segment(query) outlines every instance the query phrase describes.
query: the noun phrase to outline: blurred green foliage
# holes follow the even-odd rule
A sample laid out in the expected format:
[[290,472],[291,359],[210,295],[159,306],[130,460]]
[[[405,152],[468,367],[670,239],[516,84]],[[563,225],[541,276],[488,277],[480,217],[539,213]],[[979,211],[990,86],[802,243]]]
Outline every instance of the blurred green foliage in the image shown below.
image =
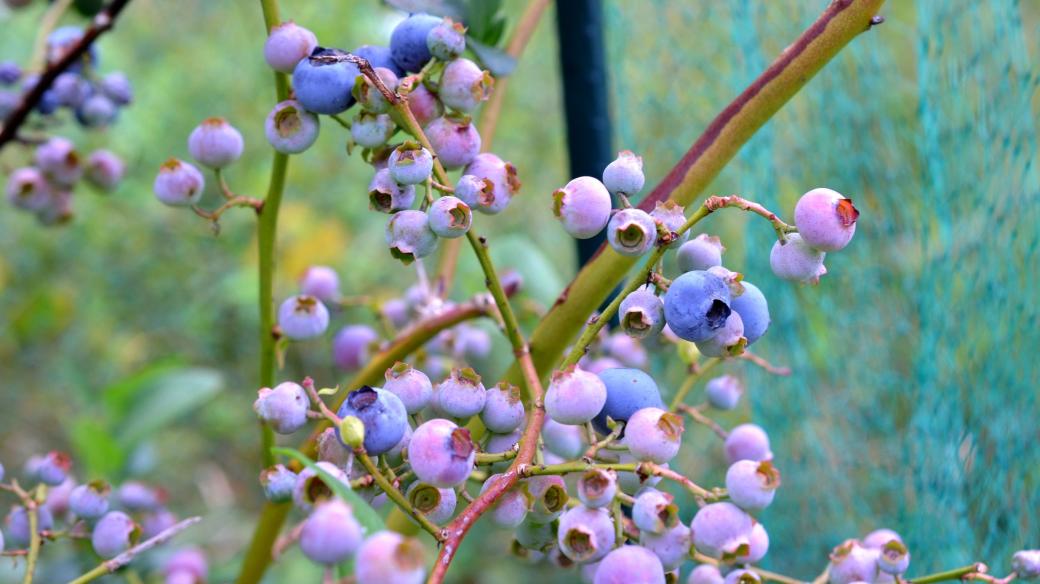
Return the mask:
[[[781,379],[736,363],[751,388],[743,410],[719,418],[726,427],[752,418],[769,430],[785,482],[774,506],[761,516],[774,541],[765,565],[807,579],[822,569],[829,547],[884,524],[906,534],[915,573],[984,559],[1001,572],[1013,550],[1039,543],[1038,369],[1030,351],[1038,346],[1037,273],[1040,182],[1036,166],[1038,8],[1034,2],[888,2],[885,23],[858,39],[756,136],[712,186],[709,194],[741,193],[788,217],[798,194],[824,184],[852,197],[863,213],[855,243],[827,259],[830,272],[816,288],[796,287],[775,279],[767,269],[772,230],[756,218],[730,211],[711,218],[705,227],[725,241],[727,266],[745,273],[770,298],[774,327],[756,351],[795,370]],[[61,126],[84,150],[104,146],[126,157],[132,171],[114,195],[76,194],[74,223],[50,229],[7,207],[0,215],[0,362],[6,389],[0,393],[0,459],[12,470],[31,453],[57,448],[74,452],[79,478],[142,476],[167,488],[175,512],[205,514],[206,522],[185,537],[208,547],[218,583],[232,578],[261,496],[256,479],[255,376],[257,352],[254,219],[246,211],[227,215],[218,238],[194,215],[159,206],[150,194],[154,171],[169,156],[186,157],[186,134],[205,116],[225,116],[243,132],[247,145],[243,159],[226,173],[235,191],[260,195],[266,184],[270,156],[262,123],[274,100],[270,73],[261,57],[263,22],[256,2],[134,0],[114,32],[101,40],[101,71],[124,70],[135,84],[136,101],[111,130],[98,134]],[[812,20],[826,2],[682,2],[606,1],[617,146],[643,155],[650,184],[664,175],[710,120]],[[528,303],[548,307],[575,270],[573,243],[551,219],[547,194],[568,180],[551,9],[513,76],[494,150],[517,165],[525,187],[507,214],[478,218],[498,265],[524,274]],[[415,281],[414,271],[390,262],[383,244],[383,220],[367,210],[368,167],[344,151],[346,132],[327,122],[315,147],[292,160],[280,227],[276,298],[287,296],[308,264],[337,267],[347,293],[393,297]],[[376,2],[282,1],[282,14],[314,30],[323,44],[344,47],[385,43],[399,14]],[[532,576],[521,561],[500,562],[508,536],[484,526],[459,553],[453,581],[513,582]],[[706,484],[719,484],[725,470],[720,446],[709,432],[691,427],[679,467]],[[0,13],[0,58],[27,62],[42,5],[16,14]],[[282,377],[314,376],[320,385],[343,381],[328,363],[329,337],[292,348]],[[667,392],[680,383],[683,368],[671,352],[655,351],[652,370]],[[271,582],[304,581],[318,571],[291,552],[280,561]],[[456,297],[482,290],[480,270],[464,249]],[[496,338],[496,356],[482,368],[493,380],[509,359],[506,344]],[[27,153],[9,147],[0,158],[2,175],[26,160]],[[335,316],[336,325],[372,319],[365,310],[349,309]],[[573,581],[575,573],[532,567],[547,581]],[[508,0],[503,11],[514,20],[525,3]],[[210,184],[206,203],[220,197]]]

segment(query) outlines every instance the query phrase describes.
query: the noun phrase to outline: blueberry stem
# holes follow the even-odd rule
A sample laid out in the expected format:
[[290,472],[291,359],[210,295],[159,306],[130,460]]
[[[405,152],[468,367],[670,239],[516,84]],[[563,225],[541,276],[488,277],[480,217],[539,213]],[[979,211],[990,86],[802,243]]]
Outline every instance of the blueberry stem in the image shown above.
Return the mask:
[[42,18],[35,42],[30,62],[30,68],[33,70],[42,70],[46,64],[46,60],[47,38],[60,21],[64,14],[72,4],[72,0],[56,0],[47,10]]
[[477,453],[476,458],[476,465],[487,465],[498,462],[501,462],[514,459],[519,451],[519,445],[515,443],[512,448],[504,452],[498,453]]
[[354,450],[356,458],[362,465],[373,479],[378,487],[401,509],[410,515],[423,529],[429,533],[439,542],[445,541],[446,537],[445,530],[434,524],[423,514],[419,512],[397,488],[381,473],[362,446]]
[[110,559],[103,562],[91,570],[73,580],[68,584],[84,584],[111,573],[128,564],[138,555],[168,541],[189,527],[201,521],[201,517],[192,517],[179,522],[147,540]]
[[740,358],[749,361],[763,369],[770,374],[781,376],[787,376],[791,374],[791,367],[774,365],[767,360],[746,349]]
[[[790,577],[774,572],[765,570],[752,566],[748,568],[761,577],[763,581],[777,582],[781,584],[808,584],[807,582]],[[720,562],[716,559],[698,552],[693,554],[694,560],[698,562],[718,566]]]
[[953,569],[934,573],[919,577],[905,580],[905,584],[929,584],[943,581],[968,579],[972,576],[985,574],[987,568],[985,564],[977,562],[968,565]]
[[745,211],[756,213],[769,221],[773,226],[779,241],[784,245],[787,239],[785,234],[797,232],[797,228],[788,224],[783,221],[774,213],[770,211],[760,204],[748,200],[736,195],[724,196],[726,197],[715,196],[709,197],[704,204],[712,211],[727,207],[739,208]]
[[46,498],[47,486],[40,485],[30,492],[23,490],[15,480],[11,485],[13,491],[20,499],[27,513],[29,522],[30,544],[26,556],[26,568],[22,583],[27,584],[32,583],[42,541],[39,531],[38,507]]
[[728,437],[728,432],[719,425],[719,424],[709,417],[703,414],[701,407],[695,407],[680,403],[673,411],[677,411],[685,413],[691,417],[695,422],[705,426],[712,430],[718,437],[724,440]]
[[352,124],[349,120],[345,119],[339,114],[331,114],[327,117],[329,117],[335,121],[341,126],[348,130],[352,130]]
[[[584,454],[584,458],[589,459],[594,459],[600,450],[608,446],[614,441],[618,439],[624,428],[624,423],[618,422],[610,433],[603,439],[597,442],[590,441],[591,444]],[[595,437],[594,431],[590,436]],[[589,424],[589,428],[591,429],[591,424]]]
[[612,513],[614,521],[615,531],[615,545],[619,546],[623,544],[625,540],[624,527],[624,515],[622,511],[622,502],[620,498],[615,498],[612,504]]

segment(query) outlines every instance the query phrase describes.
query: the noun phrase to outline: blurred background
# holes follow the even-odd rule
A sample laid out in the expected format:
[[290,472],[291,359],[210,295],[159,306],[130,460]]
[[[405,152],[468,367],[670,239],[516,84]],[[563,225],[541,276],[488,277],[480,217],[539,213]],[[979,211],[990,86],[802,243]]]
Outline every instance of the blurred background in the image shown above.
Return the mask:
[[[756,352],[794,370],[790,377],[774,377],[741,361],[722,368],[744,378],[750,392],[739,410],[718,417],[726,428],[751,419],[768,430],[784,483],[773,506],[761,515],[773,543],[762,566],[808,580],[821,571],[832,546],[883,525],[902,533],[913,555],[911,575],[983,560],[1003,574],[1015,549],[1040,546],[1040,373],[1034,353],[1039,346],[1040,182],[1037,166],[1039,4],[1014,0],[887,2],[884,24],[857,38],[750,141],[704,195],[740,193],[789,218],[798,195],[824,185],[853,198],[862,213],[854,243],[827,258],[828,273],[817,287],[796,286],[773,277],[767,264],[773,233],[765,221],[733,211],[719,214],[702,224],[726,244],[725,264],[761,287],[769,300],[774,324]],[[236,192],[263,195],[271,156],[262,123],[274,102],[270,71],[262,60],[263,20],[256,2],[134,0],[113,32],[100,42],[102,71],[124,70],[135,86],[135,102],[109,131],[85,133],[71,122],[59,129],[85,150],[105,146],[126,158],[129,178],[113,195],[77,194],[73,222],[51,229],[6,206],[0,213],[0,459],[11,470],[31,455],[56,448],[74,454],[78,478],[141,479],[164,487],[177,515],[204,514],[206,525],[184,535],[210,552],[216,583],[232,580],[262,497],[256,478],[258,434],[252,409],[257,364],[254,219],[248,212],[229,213],[217,238],[197,216],[158,205],[150,190],[157,167],[170,156],[186,157],[186,136],[203,117],[224,116],[244,133],[247,152],[226,175]],[[826,1],[603,1],[612,147],[642,154],[650,187],[671,168],[711,119],[816,18]],[[577,270],[575,244],[551,217],[549,193],[569,179],[554,7],[548,10],[510,82],[494,151],[517,166],[524,186],[508,213],[477,219],[499,266],[522,272],[528,305],[548,307]],[[416,274],[389,259],[383,240],[384,220],[367,210],[368,165],[345,153],[346,131],[326,121],[317,145],[292,161],[280,227],[276,299],[296,292],[296,278],[312,263],[336,267],[346,295],[400,296]],[[346,48],[386,42],[401,14],[377,2],[282,1],[282,14],[315,31],[322,44]],[[509,534],[483,525],[461,551],[451,575],[458,582],[573,581],[577,572],[496,559],[507,552]],[[721,484],[726,469],[720,440],[694,426],[675,466],[705,485]],[[0,59],[27,61],[43,5],[13,14],[0,10]],[[281,377],[313,376],[328,386],[344,380],[329,363],[330,336],[293,348]],[[665,392],[673,392],[685,373],[673,350],[652,350],[650,367]],[[317,570],[292,551],[277,564],[269,582],[315,581]],[[479,269],[463,249],[458,298],[482,288]],[[509,349],[499,338],[481,370],[492,381],[508,365]],[[0,161],[4,177],[27,158],[19,148],[6,148]],[[373,321],[366,310],[350,309],[334,316],[334,325]],[[82,568],[52,562],[49,582]],[[504,6],[512,27],[526,2],[508,0]],[[0,582],[21,572],[0,561]]]

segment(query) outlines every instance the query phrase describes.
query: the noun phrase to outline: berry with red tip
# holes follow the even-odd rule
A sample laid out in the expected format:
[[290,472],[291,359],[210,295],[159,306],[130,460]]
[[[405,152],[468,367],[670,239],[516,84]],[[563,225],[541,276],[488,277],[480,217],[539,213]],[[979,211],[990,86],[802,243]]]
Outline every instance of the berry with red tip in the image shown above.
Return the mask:
[[569,510],[561,516],[557,533],[557,540],[561,552],[573,561],[581,563],[597,561],[607,555],[614,546],[614,522],[607,509],[578,506]]
[[425,132],[433,148],[444,167],[450,170],[464,167],[473,161],[480,151],[482,141],[479,132],[469,116],[451,113],[430,122],[425,128]]
[[264,57],[269,66],[278,72],[291,74],[299,62],[310,55],[318,43],[314,33],[292,21],[288,21],[274,26],[264,44]]
[[742,281],[743,293],[733,298],[730,306],[733,311],[740,315],[743,325],[743,335],[747,340],[747,346],[751,345],[764,335],[770,324],[770,317],[768,303],[764,295],[758,287],[746,281]]
[[279,308],[278,315],[278,324],[283,335],[292,340],[304,340],[322,335],[328,327],[329,321],[329,313],[324,304],[314,296],[303,294],[290,297],[283,302]]
[[722,410],[730,410],[736,407],[744,391],[743,383],[737,377],[727,374],[712,379],[707,382],[705,388],[708,401],[712,407]]
[[512,432],[520,426],[524,420],[525,410],[520,394],[519,388],[506,382],[501,382],[486,391],[486,402],[480,414],[481,420],[487,429],[493,432],[500,433]]
[[428,256],[436,249],[437,237],[430,227],[428,215],[422,211],[414,210],[404,210],[394,213],[387,224],[385,239],[392,256],[407,265],[418,259]]
[[388,168],[393,179],[399,183],[412,185],[421,183],[430,178],[433,167],[433,158],[431,153],[425,148],[413,141],[406,141],[395,149],[390,155],[388,162]]
[[138,538],[140,534],[140,529],[134,521],[125,513],[118,511],[113,511],[104,515],[95,525],[91,535],[92,548],[101,558],[110,559],[127,550]]
[[438,487],[447,488],[462,484],[468,477],[474,466],[476,450],[468,431],[445,419],[433,419],[422,424],[414,431],[409,447],[409,461],[418,479]]
[[524,486],[531,498],[532,503],[529,513],[531,520],[543,523],[547,523],[559,517],[566,509],[569,497],[567,493],[566,485],[562,477],[555,475],[532,476],[524,481]]
[[610,220],[607,226],[607,236],[610,246],[619,254],[632,257],[637,257],[643,255],[653,247],[657,239],[657,231],[656,224],[651,216],[644,211],[636,208],[629,208],[618,211]]
[[664,569],[669,571],[678,569],[689,556],[692,545],[692,537],[689,529],[686,525],[677,522],[674,526],[658,534],[647,532],[640,532],[639,543],[654,553],[661,562]]
[[726,439],[724,447],[728,461],[732,464],[740,460],[764,461],[773,459],[773,454],[770,449],[769,437],[761,427],[754,424],[742,424],[732,429]]
[[317,506],[303,524],[300,533],[299,545],[304,555],[314,562],[325,565],[333,565],[344,561],[353,555],[362,543],[362,529],[349,506],[338,499],[334,499]]
[[603,183],[612,194],[631,196],[636,194],[643,188],[645,181],[642,158],[627,150],[619,152],[618,157],[605,168],[603,174]]
[[624,545],[608,553],[601,561],[595,575],[594,584],[629,584],[636,582],[643,584],[665,584],[666,580],[662,563],[654,553],[642,546],[630,545]]
[[268,141],[276,151],[285,154],[299,154],[312,146],[318,137],[320,129],[320,124],[318,116],[304,109],[300,102],[293,100],[285,100],[276,105],[268,115],[265,121],[265,135]]
[[71,468],[71,459],[67,454],[56,451],[52,451],[41,457],[36,467],[34,475],[37,480],[45,485],[56,486],[62,484],[66,479]]
[[494,80],[489,72],[480,68],[476,63],[464,58],[458,58],[447,64],[442,72],[439,82],[439,95],[442,102],[449,108],[463,112],[469,112],[473,110],[481,103],[489,98],[494,84]]
[[663,300],[655,294],[654,289],[651,285],[645,285],[628,294],[621,302],[619,312],[621,326],[625,333],[632,337],[639,338],[645,338],[659,333],[663,328],[665,323],[664,306]]
[[361,73],[355,64],[345,60],[347,53],[339,49],[316,47],[307,58],[300,60],[295,67],[292,74],[292,85],[297,99],[306,110],[320,114],[337,114],[347,110],[355,101],[351,92],[357,78]]
[[754,524],[752,517],[735,505],[728,502],[710,503],[699,509],[690,526],[694,544],[698,551],[714,558],[726,558],[733,559],[739,551],[746,552],[750,535]]
[[339,330],[333,340],[333,360],[338,367],[346,371],[354,371],[367,364],[372,347],[378,342],[379,336],[374,329],[366,325],[349,325]]
[[84,176],[89,183],[100,190],[107,192],[113,191],[119,184],[125,176],[126,166],[122,159],[111,151],[102,149],[92,152],[87,161]]
[[789,281],[817,284],[820,278],[827,273],[824,263],[825,253],[812,247],[797,233],[791,233],[786,235],[787,241],[785,245],[778,241],[773,245],[770,255],[770,266],[775,275]]
[[577,483],[577,494],[580,501],[587,507],[606,507],[612,502],[617,492],[617,475],[615,471],[596,468],[592,468],[583,473]]
[[473,160],[464,170],[464,175],[472,175],[480,179],[485,179],[490,182],[491,187],[488,191],[486,182],[477,192],[475,204],[471,204],[469,200],[458,192],[454,193],[475,210],[487,214],[497,214],[504,210],[520,189],[521,184],[517,176],[516,168],[510,163],[504,161],[496,155],[491,153],[480,153]]
[[264,491],[265,496],[269,501],[277,503],[291,500],[294,487],[298,479],[298,475],[281,464],[263,470],[260,474],[260,481]]
[[392,213],[410,208],[414,204],[415,196],[415,185],[400,185],[392,177],[389,170],[384,168],[377,171],[369,185],[369,202],[370,209],[385,213]]
[[661,534],[679,524],[678,509],[671,494],[653,489],[646,489],[638,495],[632,508],[632,518],[634,523],[643,533]]
[[757,461],[744,459],[733,463],[727,471],[725,479],[726,488],[732,502],[747,511],[761,511],[770,505],[780,484],[780,474],[770,461]]
[[879,572],[878,564],[879,550],[862,547],[858,541],[850,539],[835,547],[830,555],[829,580],[830,584],[851,584],[855,582],[874,582]]
[[441,488],[418,481],[412,483],[408,488],[405,495],[414,508],[435,524],[441,524],[451,519],[457,504],[457,494],[452,488]]
[[718,237],[702,233],[682,244],[676,254],[676,259],[679,269],[684,272],[699,270],[706,270],[713,267],[722,265],[722,253],[726,250]]
[[824,188],[816,188],[805,193],[796,204],[794,212],[795,224],[802,239],[813,248],[823,251],[837,251],[845,247],[854,235],[859,212],[850,200],[834,190]]
[[428,49],[433,57],[443,61],[450,61],[459,57],[465,51],[466,45],[465,34],[466,30],[462,23],[453,22],[450,18],[446,18],[430,30],[426,39]]
[[678,234],[687,220],[684,214],[684,208],[671,200],[667,200],[663,202],[657,202],[654,209],[650,214],[653,219],[668,232],[677,235],[668,245],[668,248],[678,247],[688,240],[689,236],[689,231]]
[[338,273],[332,268],[327,266],[316,265],[308,268],[299,281],[300,289],[302,294],[315,297],[324,302],[336,303],[340,297]]
[[[501,495],[495,503],[490,512],[491,520],[497,525],[508,528],[514,528],[520,525],[527,516],[530,505],[530,495],[521,487],[514,486]],[[490,475],[482,486],[480,493],[484,493],[503,477],[502,473]]]
[[430,31],[442,22],[440,18],[424,13],[414,13],[409,16],[399,23],[391,33],[390,44],[391,55],[394,61],[402,70],[413,73],[419,72],[432,57],[427,41]]
[[217,117],[211,117],[206,119],[192,131],[188,139],[188,150],[192,157],[202,165],[216,169],[221,169],[238,160],[241,156],[244,146],[243,139],[241,133],[224,119]]
[[658,387],[649,375],[638,369],[626,368],[622,369],[609,369],[597,374],[606,387],[607,395],[603,408],[593,420],[596,430],[606,435],[610,431],[607,425],[607,417],[611,418],[617,422],[627,422],[631,416],[641,409],[648,407],[664,408]]
[[485,405],[487,397],[487,391],[479,375],[471,368],[454,368],[448,378],[437,385],[434,396],[440,411],[455,418],[467,419],[481,412]]
[[407,414],[414,414],[422,410],[428,405],[433,394],[433,388],[428,376],[420,371],[403,362],[398,362],[385,372],[385,381],[383,389],[397,395],[405,407]]
[[427,211],[430,228],[437,236],[452,239],[465,235],[470,229],[472,222],[472,212],[469,206],[461,200],[453,196],[445,196],[437,199],[430,205]]
[[337,412],[341,419],[350,416],[358,418],[364,425],[364,448],[369,455],[378,456],[390,451],[402,438],[407,428],[407,415],[403,402],[393,393],[382,389],[365,386],[349,393]]
[[747,344],[747,340],[744,336],[744,325],[739,313],[733,311],[727,318],[724,326],[717,330],[714,336],[704,341],[697,342],[696,347],[703,356],[717,358],[736,356],[742,354]]
[[350,129],[352,138],[357,145],[366,148],[376,148],[385,144],[396,131],[396,125],[388,114],[379,114],[368,111],[360,111],[354,118]]
[[307,421],[307,413],[310,405],[309,400],[303,387],[293,382],[283,382],[272,389],[268,388],[259,389],[258,398],[254,403],[254,408],[259,418],[269,425],[275,431],[281,434],[291,434],[303,427]]
[[423,546],[416,540],[391,531],[380,531],[366,538],[357,551],[354,576],[358,584],[421,584],[425,579],[425,564]]
[[153,186],[154,193],[161,203],[171,206],[190,206],[198,203],[202,196],[205,184],[203,176],[197,168],[190,164],[177,159],[171,158],[161,165]]
[[562,424],[583,424],[593,419],[602,410],[607,398],[607,390],[603,381],[596,375],[582,369],[575,364],[562,370],[554,372],[545,396],[545,404],[546,412],[550,418]]
[[93,481],[75,487],[69,495],[69,508],[78,518],[87,519],[95,519],[105,514],[109,508],[108,496],[111,490],[109,485],[103,481]]
[[612,206],[610,194],[602,183],[593,177],[583,176],[574,179],[553,193],[553,212],[556,218],[560,220],[566,232],[577,239],[588,239],[598,234],[609,223]]
[[53,137],[38,146],[35,151],[35,166],[40,169],[49,180],[61,186],[72,187],[81,177],[84,170],[78,153],[70,140],[60,137]]

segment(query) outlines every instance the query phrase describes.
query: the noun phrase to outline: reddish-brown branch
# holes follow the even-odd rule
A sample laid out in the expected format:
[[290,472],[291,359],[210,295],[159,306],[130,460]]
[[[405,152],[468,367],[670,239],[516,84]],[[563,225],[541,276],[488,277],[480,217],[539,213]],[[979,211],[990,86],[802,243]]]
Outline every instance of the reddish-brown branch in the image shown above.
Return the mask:
[[15,139],[20,128],[59,75],[65,71],[85,54],[98,37],[112,28],[117,17],[129,2],[129,0],[113,0],[94,17],[92,25],[85,31],[81,39],[57,61],[48,65],[32,89],[24,95],[18,107],[8,115],[0,129],[0,151],[9,142]]

